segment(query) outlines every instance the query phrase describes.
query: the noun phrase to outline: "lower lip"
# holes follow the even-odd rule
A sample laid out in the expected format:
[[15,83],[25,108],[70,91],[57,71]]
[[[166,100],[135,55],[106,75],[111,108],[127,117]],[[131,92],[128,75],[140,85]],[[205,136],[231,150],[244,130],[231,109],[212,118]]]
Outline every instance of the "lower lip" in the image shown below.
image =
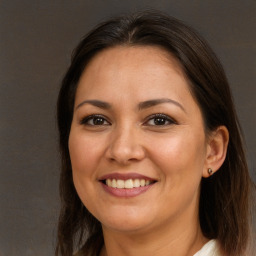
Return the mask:
[[103,183],[101,183],[105,191],[110,194],[117,197],[122,197],[126,198],[130,197],[134,197],[144,193],[150,189],[156,183],[153,183],[149,185],[141,187],[134,188],[128,189],[123,188],[123,189],[118,188],[114,188],[110,187]]

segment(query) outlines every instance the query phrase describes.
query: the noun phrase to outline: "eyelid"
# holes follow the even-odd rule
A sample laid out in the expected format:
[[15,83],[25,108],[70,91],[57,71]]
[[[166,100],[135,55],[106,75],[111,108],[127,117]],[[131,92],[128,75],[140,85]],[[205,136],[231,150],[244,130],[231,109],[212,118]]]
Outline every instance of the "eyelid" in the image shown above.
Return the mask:
[[[171,123],[166,125],[161,125],[164,126],[175,124],[178,124],[178,122],[173,118],[168,115],[161,113],[155,113],[157,114],[153,114],[147,117],[143,123],[143,125],[147,125],[147,124],[146,123],[150,121],[150,120],[158,117],[163,118],[164,118]],[[152,125],[148,125],[149,126],[154,126]],[[156,124],[155,126],[157,126]]]
[[[108,125],[111,125],[110,120],[109,122],[108,118],[101,114],[91,114],[82,118],[81,119],[79,122],[81,125],[96,126],[98,125],[91,125],[87,123],[90,119],[96,118],[98,117],[104,119],[104,121],[108,122]],[[98,126],[100,126],[99,124]],[[103,124],[102,126],[104,126]]]

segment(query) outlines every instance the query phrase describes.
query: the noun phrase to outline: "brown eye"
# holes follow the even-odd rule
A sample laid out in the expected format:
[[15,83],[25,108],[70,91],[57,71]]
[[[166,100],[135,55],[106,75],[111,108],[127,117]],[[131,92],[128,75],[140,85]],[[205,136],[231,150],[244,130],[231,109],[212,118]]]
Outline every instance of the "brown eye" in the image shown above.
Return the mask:
[[92,119],[93,126],[94,125],[103,125],[105,120],[103,118],[99,117],[96,117]]
[[152,126],[165,126],[173,124],[177,124],[177,122],[173,120],[173,119],[166,115],[162,114],[157,114],[150,116],[148,119],[145,123],[145,125]]
[[80,123],[84,125],[96,126],[109,125],[111,124],[102,116],[100,115],[90,115],[90,116],[83,118]]
[[154,124],[157,125],[166,125],[167,121],[168,122],[165,118],[159,117],[155,118],[154,119]]

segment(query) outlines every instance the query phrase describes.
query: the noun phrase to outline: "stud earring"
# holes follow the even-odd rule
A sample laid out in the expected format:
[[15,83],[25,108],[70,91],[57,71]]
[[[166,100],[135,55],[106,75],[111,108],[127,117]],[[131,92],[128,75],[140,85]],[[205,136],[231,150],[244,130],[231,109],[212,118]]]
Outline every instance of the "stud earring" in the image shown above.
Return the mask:
[[213,170],[210,168],[208,168],[208,174],[211,176],[213,174]]

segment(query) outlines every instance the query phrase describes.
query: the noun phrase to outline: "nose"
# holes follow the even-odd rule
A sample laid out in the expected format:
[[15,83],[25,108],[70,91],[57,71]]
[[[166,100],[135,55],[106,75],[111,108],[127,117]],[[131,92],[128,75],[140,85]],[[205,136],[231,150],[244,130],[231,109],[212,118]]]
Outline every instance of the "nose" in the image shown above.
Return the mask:
[[138,130],[140,128],[132,127],[119,127],[119,128],[112,131],[110,142],[106,153],[107,157],[110,161],[113,161],[121,165],[128,165],[133,162],[137,162],[142,160],[145,156],[145,151],[143,146],[142,145],[142,140]]

